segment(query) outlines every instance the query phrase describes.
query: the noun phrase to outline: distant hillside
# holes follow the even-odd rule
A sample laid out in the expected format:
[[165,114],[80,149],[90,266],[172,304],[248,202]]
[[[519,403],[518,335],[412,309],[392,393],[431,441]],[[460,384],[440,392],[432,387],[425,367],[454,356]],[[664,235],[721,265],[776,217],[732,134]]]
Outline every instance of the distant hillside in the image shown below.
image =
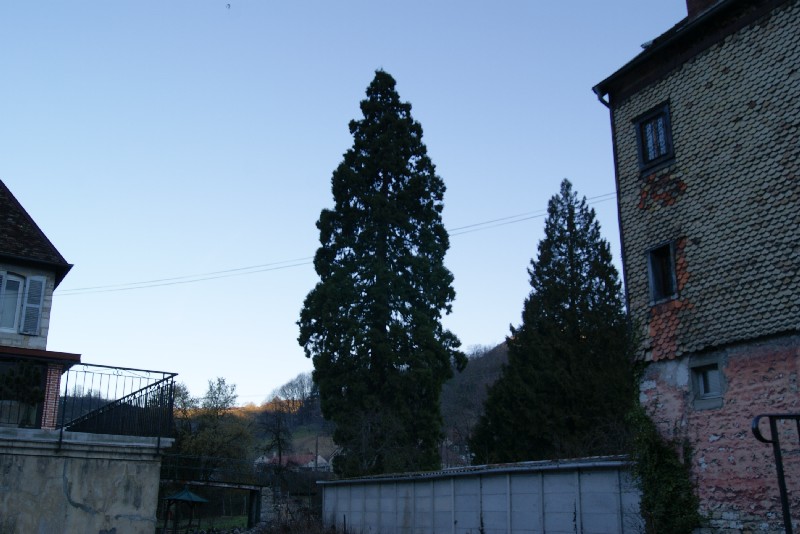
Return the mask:
[[[488,387],[498,379],[507,360],[507,345],[503,343],[492,348],[479,349],[468,355],[469,359],[467,367],[444,384],[441,397],[441,409],[446,440],[441,449],[443,466],[464,465],[469,464],[468,442],[473,428],[483,412],[483,404],[487,396]],[[319,407],[318,397],[312,395],[303,402],[292,404],[290,412],[286,414],[286,423],[292,434],[291,453],[318,453],[327,459],[335,453],[336,447],[332,440],[332,425],[323,420]],[[263,445],[269,441],[268,432],[264,424],[265,418],[280,408],[280,401],[275,399],[260,406],[249,406],[236,409],[237,415],[249,419],[258,454],[263,454]]]
[[469,464],[467,445],[473,428],[483,412],[483,404],[487,397],[487,390],[501,375],[503,366],[507,361],[507,346],[505,342],[491,349],[478,351],[470,355],[468,364],[464,371],[455,374],[443,387],[441,399],[441,410],[444,423],[445,436],[449,442],[442,450],[443,464],[447,466]]

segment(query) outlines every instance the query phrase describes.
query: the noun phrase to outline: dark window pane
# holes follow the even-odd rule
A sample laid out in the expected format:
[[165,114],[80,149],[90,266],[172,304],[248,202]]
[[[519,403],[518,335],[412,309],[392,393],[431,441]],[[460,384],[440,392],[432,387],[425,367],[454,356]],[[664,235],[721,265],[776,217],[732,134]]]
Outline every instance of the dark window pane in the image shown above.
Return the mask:
[[646,162],[652,161],[667,154],[666,118],[664,114],[660,114],[642,124],[642,129],[644,156]]
[[650,250],[649,259],[651,290],[652,300],[657,301],[669,298],[675,295],[675,288],[674,265],[671,246],[669,244]]

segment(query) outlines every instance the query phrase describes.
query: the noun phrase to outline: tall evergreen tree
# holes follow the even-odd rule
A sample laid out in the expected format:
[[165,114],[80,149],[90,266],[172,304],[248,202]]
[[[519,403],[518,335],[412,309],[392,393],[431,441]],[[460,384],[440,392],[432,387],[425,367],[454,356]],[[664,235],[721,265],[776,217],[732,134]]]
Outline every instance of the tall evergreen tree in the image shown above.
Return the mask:
[[379,69],[366,92],[367,98],[361,102],[362,119],[349,122],[354,144],[332,175],[333,209],[324,209],[317,224],[321,244],[313,261],[320,280],[306,298],[298,323],[300,330],[299,341],[314,364],[313,379],[318,386],[323,415],[335,423],[334,439],[341,451],[333,463],[338,474],[358,475],[439,467],[437,445],[441,435],[440,394],[443,383],[452,375],[452,367],[463,368],[466,362],[457,337],[441,326],[442,313],[449,313],[454,296],[453,278],[442,262],[450,241],[441,219],[445,188],[422,142],[422,126],[411,118],[411,104],[400,101],[393,77]]
[[508,340],[508,362],[497,382],[491,387],[483,415],[476,428],[471,445],[477,463],[516,461],[620,452],[624,444],[624,419],[634,398],[634,379],[628,331],[618,274],[612,263],[609,245],[601,236],[594,210],[587,207],[585,198],[579,201],[568,180],[563,180],[559,194],[549,200],[544,239],[538,244],[538,259],[532,260],[529,271],[532,290],[524,304],[521,327],[512,328]]

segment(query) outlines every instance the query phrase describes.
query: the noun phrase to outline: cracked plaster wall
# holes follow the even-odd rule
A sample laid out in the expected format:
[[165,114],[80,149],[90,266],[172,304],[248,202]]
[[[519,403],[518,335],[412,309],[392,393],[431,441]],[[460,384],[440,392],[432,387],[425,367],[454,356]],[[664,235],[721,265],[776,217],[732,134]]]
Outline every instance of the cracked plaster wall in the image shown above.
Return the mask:
[[143,444],[141,438],[134,438],[127,443],[120,437],[108,442],[102,441],[103,436],[81,435],[89,438],[79,442],[65,441],[60,450],[57,449],[58,433],[43,431],[5,431],[0,434],[0,534],[62,534],[68,532],[87,534],[105,532],[152,534],[156,525],[156,511],[160,473],[160,458],[154,445]]

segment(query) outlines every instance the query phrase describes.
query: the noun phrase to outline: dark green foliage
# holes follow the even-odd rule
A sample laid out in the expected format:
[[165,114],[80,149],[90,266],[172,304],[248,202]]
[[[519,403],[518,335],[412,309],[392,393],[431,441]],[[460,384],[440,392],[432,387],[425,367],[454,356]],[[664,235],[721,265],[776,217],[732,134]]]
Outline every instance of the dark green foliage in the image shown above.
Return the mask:
[[44,366],[26,361],[19,361],[0,364],[0,400],[8,400],[33,405],[43,402],[44,398]]
[[422,127],[410,117],[411,105],[400,101],[392,76],[378,70],[361,105],[363,119],[349,123],[354,142],[331,177],[334,208],[322,210],[318,224],[321,245],[313,261],[320,281],[307,297],[298,322],[300,329],[299,341],[314,364],[313,379],[318,386],[323,415],[335,423],[334,439],[341,449],[334,466],[339,474],[356,475],[438,467],[437,445],[441,432],[439,401],[442,384],[452,375],[452,364],[461,369],[467,360],[458,350],[459,340],[441,326],[442,313],[449,313],[454,296],[453,278],[442,262],[450,242],[441,218],[445,185],[437,175],[422,140]]
[[[689,465],[681,461],[676,451],[679,444],[665,441],[658,432],[656,427],[641,406],[636,406],[630,413],[630,424],[635,434],[631,456],[634,463],[634,474],[642,491],[641,511],[645,524],[645,531],[650,534],[688,534],[701,524],[702,517],[698,511],[699,501],[692,484]],[[688,458],[691,452],[684,446],[684,457]]]
[[467,354],[469,363],[463,371],[456,374],[443,385],[441,400],[441,410],[444,422],[444,430],[448,444],[447,450],[443,450],[443,462],[450,466],[468,464],[469,442],[474,428],[483,412],[489,386],[498,379],[507,360],[507,347],[505,342],[493,347],[479,347],[471,349]]
[[508,340],[508,362],[500,379],[491,387],[484,412],[471,442],[476,463],[519,461],[623,452],[627,435],[624,419],[634,398],[634,381],[629,332],[622,302],[620,280],[612,262],[608,243],[602,239],[594,211],[587,207],[585,199],[579,201],[568,180],[563,180],[560,193],[549,201],[544,239],[538,245],[538,260],[532,260],[529,272],[532,291],[524,304],[521,327],[512,328]]
[[249,421],[238,414],[235,409],[237,397],[235,385],[227,383],[224,378],[218,377],[213,381],[209,380],[206,395],[200,399],[192,398],[184,385],[176,384],[174,413],[176,433],[171,453],[187,458],[186,465],[180,466],[188,472],[187,478],[209,480],[215,476],[215,472],[233,459],[244,459],[252,456],[252,432]]
[[44,388],[45,366],[25,361],[12,361],[10,362],[0,362],[0,401],[12,401],[6,403],[5,409],[0,417],[0,423],[15,423],[22,427],[36,426],[37,411],[41,412],[41,405],[44,399]]

